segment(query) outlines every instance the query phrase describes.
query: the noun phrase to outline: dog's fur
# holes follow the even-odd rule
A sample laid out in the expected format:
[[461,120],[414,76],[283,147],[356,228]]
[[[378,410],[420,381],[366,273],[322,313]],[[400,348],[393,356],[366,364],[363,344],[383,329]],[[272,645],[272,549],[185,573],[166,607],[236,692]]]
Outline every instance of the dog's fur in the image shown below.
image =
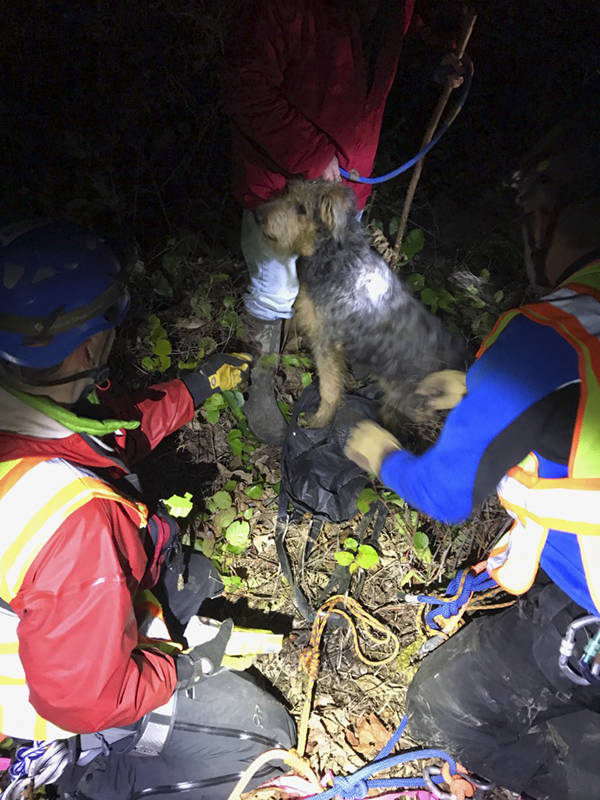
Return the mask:
[[365,230],[358,219],[352,190],[339,184],[322,181],[293,181],[284,195],[259,207],[256,218],[266,239],[274,251],[283,256],[299,255],[297,265],[300,288],[295,307],[295,317],[312,350],[319,381],[321,402],[317,412],[306,422],[309,427],[326,427],[342,400],[346,377],[346,362],[363,367],[380,383],[384,391],[384,402],[388,409],[407,407],[409,397],[419,381],[429,373],[462,363],[459,347],[442,326],[403,285],[400,279],[371,247]]

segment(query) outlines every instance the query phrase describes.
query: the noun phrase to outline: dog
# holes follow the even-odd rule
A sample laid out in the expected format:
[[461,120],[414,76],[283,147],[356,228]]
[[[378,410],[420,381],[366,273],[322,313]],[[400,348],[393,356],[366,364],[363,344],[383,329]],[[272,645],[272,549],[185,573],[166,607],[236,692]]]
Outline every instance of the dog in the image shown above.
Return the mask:
[[255,218],[265,239],[276,253],[288,257],[296,255],[299,290],[294,310],[296,320],[311,349],[319,382],[320,404],[315,414],[305,421],[306,427],[321,428],[328,426],[341,403],[348,375],[347,364],[358,365],[382,387],[384,418],[398,410],[407,411],[416,388],[426,375],[449,368],[463,369],[464,360],[457,342],[411,293],[378,253],[370,245],[367,232],[358,218],[353,190],[343,184],[318,181],[292,181],[283,195],[261,205],[255,212]]

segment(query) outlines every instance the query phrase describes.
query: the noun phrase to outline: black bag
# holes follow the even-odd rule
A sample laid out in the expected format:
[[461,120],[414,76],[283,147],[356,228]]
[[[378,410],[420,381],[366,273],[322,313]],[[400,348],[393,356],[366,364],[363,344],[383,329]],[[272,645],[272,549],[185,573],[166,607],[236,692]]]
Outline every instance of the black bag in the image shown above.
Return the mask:
[[[279,507],[276,530],[276,547],[282,571],[292,587],[297,608],[307,620],[314,618],[314,611],[295,580],[285,545],[285,537],[290,519],[289,507],[292,507],[292,519],[309,512],[313,516],[302,557],[303,566],[309,557],[324,521],[338,523],[347,521],[357,514],[357,499],[368,481],[368,474],[344,455],[343,449],[352,427],[363,419],[378,419],[378,389],[372,386],[345,395],[343,404],[328,427],[323,429],[308,429],[299,424],[299,414],[316,412],[320,399],[317,387],[312,383],[303,392],[294,407],[282,453]],[[381,504],[373,504],[368,514],[363,517],[355,532],[357,538],[363,538],[370,523],[374,521],[374,529],[369,538],[373,544],[385,523],[385,510]],[[328,585],[317,602],[317,608],[336,586],[340,593],[347,591],[350,581],[349,568],[338,565]]]

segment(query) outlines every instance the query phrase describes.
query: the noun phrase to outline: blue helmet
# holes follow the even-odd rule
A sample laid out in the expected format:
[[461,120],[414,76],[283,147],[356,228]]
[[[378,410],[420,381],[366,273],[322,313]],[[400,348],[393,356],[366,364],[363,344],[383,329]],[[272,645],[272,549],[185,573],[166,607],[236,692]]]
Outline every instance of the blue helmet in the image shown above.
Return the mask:
[[129,299],[121,265],[103,238],[67,222],[37,219],[0,227],[0,358],[15,365],[36,369],[45,369],[58,365],[84,341],[95,333],[116,327],[127,313]]

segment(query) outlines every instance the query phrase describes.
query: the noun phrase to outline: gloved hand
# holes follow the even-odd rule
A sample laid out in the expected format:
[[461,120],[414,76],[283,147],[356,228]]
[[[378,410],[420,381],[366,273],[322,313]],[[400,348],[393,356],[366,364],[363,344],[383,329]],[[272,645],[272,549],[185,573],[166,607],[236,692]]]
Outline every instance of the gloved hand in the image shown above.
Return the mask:
[[218,391],[237,389],[244,389],[246,385],[252,358],[249,354],[243,353],[228,354],[224,353],[215,353],[207,358],[194,372],[184,377],[183,381],[191,394],[196,408],[200,406],[213,394]]
[[363,420],[352,429],[347,443],[344,449],[345,455],[366,471],[374,473],[379,476],[380,471],[383,460],[389,453],[401,449],[401,445],[391,433],[371,420]]
[[466,374],[460,370],[447,369],[431,373],[422,380],[415,390],[416,394],[427,397],[426,405],[429,410],[442,410],[454,408],[462,399],[466,392]]
[[178,655],[176,659],[177,681],[177,689],[187,689],[202,679],[218,672],[221,668],[227,645],[233,631],[233,621],[229,619],[221,624],[217,634],[213,638]]

